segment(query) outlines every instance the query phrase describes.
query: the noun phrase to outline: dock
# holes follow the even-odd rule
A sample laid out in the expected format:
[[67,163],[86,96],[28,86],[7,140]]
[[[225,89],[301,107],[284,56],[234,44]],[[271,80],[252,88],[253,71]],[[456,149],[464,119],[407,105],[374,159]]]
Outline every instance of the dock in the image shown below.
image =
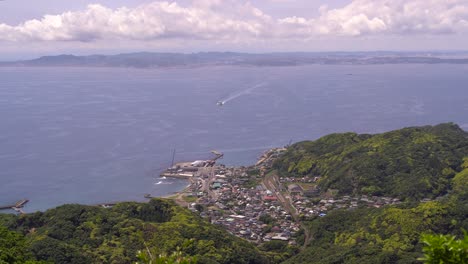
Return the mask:
[[14,204],[2,206],[0,206],[0,210],[8,209],[12,209],[21,214],[25,214],[25,212],[21,209],[25,206],[24,205],[28,203],[30,201],[27,199],[22,199]]
[[193,177],[194,176],[193,174],[185,173],[177,173],[169,172],[165,172],[160,175],[162,177],[169,177],[183,179],[189,179]]
[[270,167],[271,167],[272,163],[272,161],[276,159],[277,158],[285,152],[286,152],[287,148],[273,148],[264,152],[255,165],[257,167],[263,166]]

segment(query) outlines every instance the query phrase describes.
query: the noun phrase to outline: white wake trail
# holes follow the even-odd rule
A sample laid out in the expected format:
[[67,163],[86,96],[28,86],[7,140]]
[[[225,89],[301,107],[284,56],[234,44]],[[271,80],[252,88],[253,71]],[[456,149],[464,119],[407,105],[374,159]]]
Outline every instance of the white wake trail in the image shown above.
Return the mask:
[[255,89],[259,88],[266,85],[267,83],[265,82],[263,82],[248,88],[244,90],[234,94],[230,96],[223,100],[220,100],[220,102],[222,102],[224,104],[237,98],[243,95],[249,94],[251,92]]

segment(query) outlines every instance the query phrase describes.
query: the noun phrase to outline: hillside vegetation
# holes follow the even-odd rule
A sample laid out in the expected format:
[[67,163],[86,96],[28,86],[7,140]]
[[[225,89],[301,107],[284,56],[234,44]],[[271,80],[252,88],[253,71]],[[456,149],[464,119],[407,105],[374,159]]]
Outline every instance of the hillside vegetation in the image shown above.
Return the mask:
[[[422,263],[416,259],[422,257],[422,243],[420,242],[422,234],[452,234],[462,239],[464,230],[468,230],[468,164],[468,158],[463,165],[464,170],[456,175],[452,180],[453,192],[439,201],[434,201],[379,208],[359,208],[355,210],[336,210],[324,217],[308,222],[312,239],[307,248],[286,262],[290,264],[295,263],[319,263],[323,264],[336,263],[357,263],[361,264],[370,263]],[[465,253],[456,253],[466,262],[443,262],[447,263],[468,263],[468,243],[460,244]]]
[[287,153],[275,162],[274,167],[282,175],[302,177],[320,177],[319,186],[324,192],[328,189],[337,189],[340,195],[357,195],[362,194],[397,197],[408,200],[418,200],[422,198],[433,198],[445,195],[451,188],[451,180],[461,169],[464,157],[468,157],[468,133],[464,131],[454,124],[449,123],[435,126],[413,127],[375,135],[349,133],[328,135],[315,141],[308,141],[297,143],[288,148]]
[[[15,257],[18,263],[23,263],[27,259],[34,259],[48,261],[52,263],[132,263],[136,262],[137,250],[151,249],[155,254],[162,253],[183,252],[184,256],[195,256],[199,263],[266,263],[268,258],[248,242],[232,236],[222,229],[212,225],[185,209],[165,200],[155,199],[146,204],[134,203],[121,203],[112,208],[106,208],[78,205],[66,205],[46,211],[17,217],[12,215],[0,215],[0,224],[16,232],[7,231],[4,227],[0,231],[9,236],[8,243],[12,244],[11,254],[5,255],[8,263],[14,263]],[[0,252],[6,251],[9,246],[0,245]]]
[[[322,217],[304,223],[310,230],[311,241],[306,249],[285,262],[288,263],[422,263],[417,259],[423,257],[421,238],[422,234],[450,234],[462,239],[464,230],[468,230],[468,134],[453,124],[442,124],[437,126],[413,127],[376,135],[359,135],[354,133],[336,134],[327,136],[315,141],[301,142],[294,145],[274,165],[282,175],[302,177],[320,177],[319,184],[323,191],[329,189],[337,189],[340,195],[383,195],[403,198],[406,202],[396,206],[387,206],[380,208],[370,208],[362,206],[354,210],[335,210]],[[425,202],[418,202],[422,198],[438,198]]]

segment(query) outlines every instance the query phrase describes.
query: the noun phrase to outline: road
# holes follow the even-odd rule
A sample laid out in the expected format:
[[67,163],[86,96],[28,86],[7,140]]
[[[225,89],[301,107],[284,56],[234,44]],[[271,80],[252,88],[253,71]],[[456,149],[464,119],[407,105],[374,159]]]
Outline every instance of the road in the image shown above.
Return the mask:
[[[213,199],[217,200],[217,196],[218,196],[210,187],[215,180],[216,180],[215,173],[215,167],[202,167],[204,168],[200,168],[200,179],[202,179],[202,191],[206,192],[208,193],[208,197],[210,197]],[[208,178],[203,177],[208,175]]]
[[265,175],[262,181],[263,186],[274,193],[283,207],[288,211],[296,222],[299,223],[304,231],[305,236],[303,248],[304,248],[308,245],[312,238],[310,232],[309,227],[304,224],[299,218],[298,210],[296,209],[290,196],[284,196],[281,191],[279,179],[278,175],[272,173]]
[[282,205],[291,215],[297,223],[299,221],[297,209],[295,208],[291,199],[289,196],[284,196],[279,186],[279,180],[277,176],[278,175],[271,174],[270,175],[266,175],[263,181],[263,185],[269,190],[275,193],[275,194]]

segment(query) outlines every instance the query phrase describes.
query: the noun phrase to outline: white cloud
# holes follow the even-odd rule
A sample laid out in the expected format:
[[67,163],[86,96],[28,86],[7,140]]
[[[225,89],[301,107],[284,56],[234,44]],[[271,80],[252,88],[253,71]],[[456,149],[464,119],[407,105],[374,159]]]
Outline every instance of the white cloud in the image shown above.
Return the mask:
[[356,35],[377,34],[393,34],[397,35],[408,34],[429,34],[452,33],[459,33],[466,32],[468,19],[468,2],[464,0],[356,0],[350,4],[340,9],[328,10],[322,13],[321,17],[315,21],[320,27],[325,29],[328,34]]
[[89,5],[85,10],[77,12],[67,12],[57,15],[45,15],[42,19],[29,20],[17,25],[0,24],[0,40],[7,41],[65,41],[86,42],[117,39],[144,41],[167,39],[195,39],[225,41],[243,41],[277,39],[308,39],[318,36],[341,36],[430,34],[454,34],[468,32],[468,0],[354,0],[349,4],[339,9],[330,9],[324,5],[320,9],[320,16],[315,18],[291,17],[276,19],[248,2],[240,4],[236,1],[206,0],[197,0],[190,6],[182,6],[175,2],[155,2],[131,8],[124,7],[117,9],[111,9],[98,4]]
[[47,15],[39,20],[30,20],[16,26],[0,24],[0,39],[13,41],[30,40],[38,40],[47,41],[51,40],[64,41],[89,41],[101,39],[110,39],[117,38],[137,40],[151,40],[161,38],[186,38],[219,39],[232,38],[238,35],[247,36],[256,36],[263,32],[261,18],[258,14],[259,10],[250,9],[255,14],[249,19],[230,18],[229,14],[219,13],[212,10],[211,6],[216,4],[215,0],[201,2],[197,5],[192,7],[183,7],[174,2],[155,2],[133,8],[121,8],[113,10],[97,4],[89,5],[86,10],[78,12],[68,12],[58,15]]

